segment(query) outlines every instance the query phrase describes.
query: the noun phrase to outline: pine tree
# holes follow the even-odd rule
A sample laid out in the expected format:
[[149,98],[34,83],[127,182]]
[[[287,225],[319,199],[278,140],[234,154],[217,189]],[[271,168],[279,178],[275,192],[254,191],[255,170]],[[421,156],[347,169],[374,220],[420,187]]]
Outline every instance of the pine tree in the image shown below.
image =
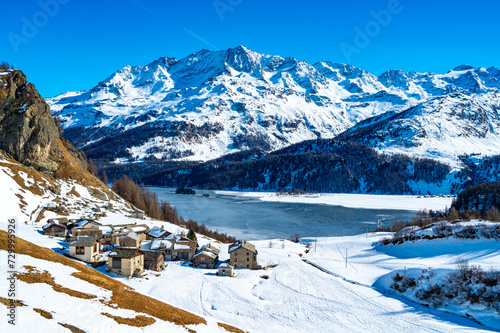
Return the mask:
[[191,240],[196,241],[197,239],[197,237],[195,231],[192,229],[194,228],[190,228],[188,233],[187,234],[187,238]]

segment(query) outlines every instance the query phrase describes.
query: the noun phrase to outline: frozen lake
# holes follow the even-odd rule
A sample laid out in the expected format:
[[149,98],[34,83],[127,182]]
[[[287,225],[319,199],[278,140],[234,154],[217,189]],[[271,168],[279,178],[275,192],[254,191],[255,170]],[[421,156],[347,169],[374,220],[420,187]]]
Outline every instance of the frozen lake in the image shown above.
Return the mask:
[[[349,208],[319,203],[277,202],[265,202],[254,196],[247,196],[243,193],[231,192],[197,190],[195,195],[175,195],[175,189],[167,188],[149,187],[149,189],[157,193],[159,199],[169,201],[185,219],[192,218],[200,223],[204,223],[211,229],[217,230],[239,238],[250,240],[259,240],[282,237],[287,238],[291,235],[297,233],[303,237],[328,236],[344,236],[361,234],[375,229],[380,219],[383,226],[389,226],[395,219],[410,220],[415,211],[396,209],[377,209]],[[203,197],[202,194],[209,194],[211,197]],[[361,200],[358,198],[353,196],[353,200]]]

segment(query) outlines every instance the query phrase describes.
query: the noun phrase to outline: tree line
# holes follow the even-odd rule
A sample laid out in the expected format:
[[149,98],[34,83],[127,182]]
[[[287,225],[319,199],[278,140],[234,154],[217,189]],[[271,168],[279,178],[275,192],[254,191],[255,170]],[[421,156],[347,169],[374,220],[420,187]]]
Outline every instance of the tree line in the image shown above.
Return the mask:
[[182,225],[189,229],[191,229],[195,232],[220,241],[224,243],[231,243],[236,241],[236,238],[217,231],[209,230],[204,223],[200,225],[197,221],[190,219],[186,220],[178,214],[177,210],[173,207],[167,201],[159,200],[157,194],[144,187],[138,185],[125,174],[121,179],[114,180],[112,186],[112,190],[121,197],[132,204],[139,209],[145,211],[147,215],[155,219],[172,223],[178,225]]

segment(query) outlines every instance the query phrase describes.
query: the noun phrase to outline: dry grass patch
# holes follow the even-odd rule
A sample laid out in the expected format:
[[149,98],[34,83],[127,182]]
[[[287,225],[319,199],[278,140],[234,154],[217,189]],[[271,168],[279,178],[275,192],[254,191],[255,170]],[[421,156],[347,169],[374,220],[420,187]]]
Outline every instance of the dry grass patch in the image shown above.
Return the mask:
[[134,318],[125,318],[117,316],[114,316],[110,314],[106,313],[101,313],[101,314],[114,320],[119,324],[122,324],[130,326],[139,327],[145,327],[153,324],[156,322],[155,319],[148,317],[140,315],[139,315]]
[[246,332],[239,329],[230,325],[218,322],[218,326],[223,328],[229,332],[240,333],[246,333]]
[[73,195],[77,197],[80,197],[80,194],[76,191],[75,187],[71,187],[73,188],[68,192],[68,194]]
[[[42,173],[30,167],[24,165],[9,157],[8,161],[12,163],[4,163],[0,162],[0,166],[10,169],[13,175],[12,178],[21,188],[30,192],[36,195],[41,196],[45,194],[45,189],[38,184],[40,183],[45,184],[49,183],[47,186],[55,187],[56,185],[54,181],[50,179]],[[35,184],[31,186],[27,186],[24,179],[19,175],[20,170],[25,173],[34,180]]]
[[52,286],[54,291],[64,293],[74,297],[85,299],[92,299],[97,298],[97,296],[90,294],[85,293],[64,287],[56,283],[55,282],[53,277],[46,271],[37,271],[35,267],[31,266],[22,266],[28,270],[28,272],[21,274],[18,273],[16,276],[18,280],[28,283],[44,283]]
[[47,311],[37,308],[34,308],[33,310],[38,313],[43,317],[47,319],[53,319],[53,317],[51,313]]
[[60,323],[57,323],[60,325],[68,329],[73,333],[86,333],[86,332],[72,325]]
[[[11,299],[3,298],[5,297],[0,297],[0,303],[4,304],[5,306],[9,306],[13,303],[11,303]],[[14,300],[13,304],[14,304],[15,307],[27,306],[22,302],[24,301],[18,300]]]
[[[41,247],[17,237],[17,245],[18,253],[27,255],[36,258],[48,261],[60,263],[67,266],[74,268],[79,271],[71,275],[107,290],[113,291],[109,304],[116,304],[115,308],[120,308],[132,310],[139,313],[143,313],[155,318],[174,323],[181,326],[207,324],[204,318],[198,316],[137,292],[120,282],[93,269],[78,263],[70,259],[58,254],[47,248]],[[0,249],[7,250],[7,233],[0,229]],[[29,279],[44,278],[50,280],[46,276],[39,273]],[[232,332],[243,332],[235,328]]]

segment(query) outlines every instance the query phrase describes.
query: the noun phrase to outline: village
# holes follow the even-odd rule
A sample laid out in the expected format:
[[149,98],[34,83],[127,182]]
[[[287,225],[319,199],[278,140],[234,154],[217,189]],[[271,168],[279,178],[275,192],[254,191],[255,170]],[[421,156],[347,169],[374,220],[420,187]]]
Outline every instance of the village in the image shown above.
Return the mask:
[[62,254],[96,267],[107,266],[105,271],[127,277],[142,277],[145,270],[160,272],[164,269],[169,261],[184,261],[197,268],[204,269],[217,269],[216,275],[234,277],[234,268],[257,269],[262,269],[257,260],[258,252],[253,244],[242,239],[228,246],[229,259],[223,262],[219,261],[220,247],[214,244],[219,241],[209,242],[199,247],[196,234],[192,230],[176,233],[165,230],[163,226],[150,226],[136,222],[147,218],[143,210],[133,209],[127,217],[135,222],[116,224],[102,224],[97,220],[106,216],[106,212],[98,212],[90,218],[70,219],[66,217],[56,217],[48,219],[46,224],[42,228],[43,235],[64,239],[67,244],[68,251]]

